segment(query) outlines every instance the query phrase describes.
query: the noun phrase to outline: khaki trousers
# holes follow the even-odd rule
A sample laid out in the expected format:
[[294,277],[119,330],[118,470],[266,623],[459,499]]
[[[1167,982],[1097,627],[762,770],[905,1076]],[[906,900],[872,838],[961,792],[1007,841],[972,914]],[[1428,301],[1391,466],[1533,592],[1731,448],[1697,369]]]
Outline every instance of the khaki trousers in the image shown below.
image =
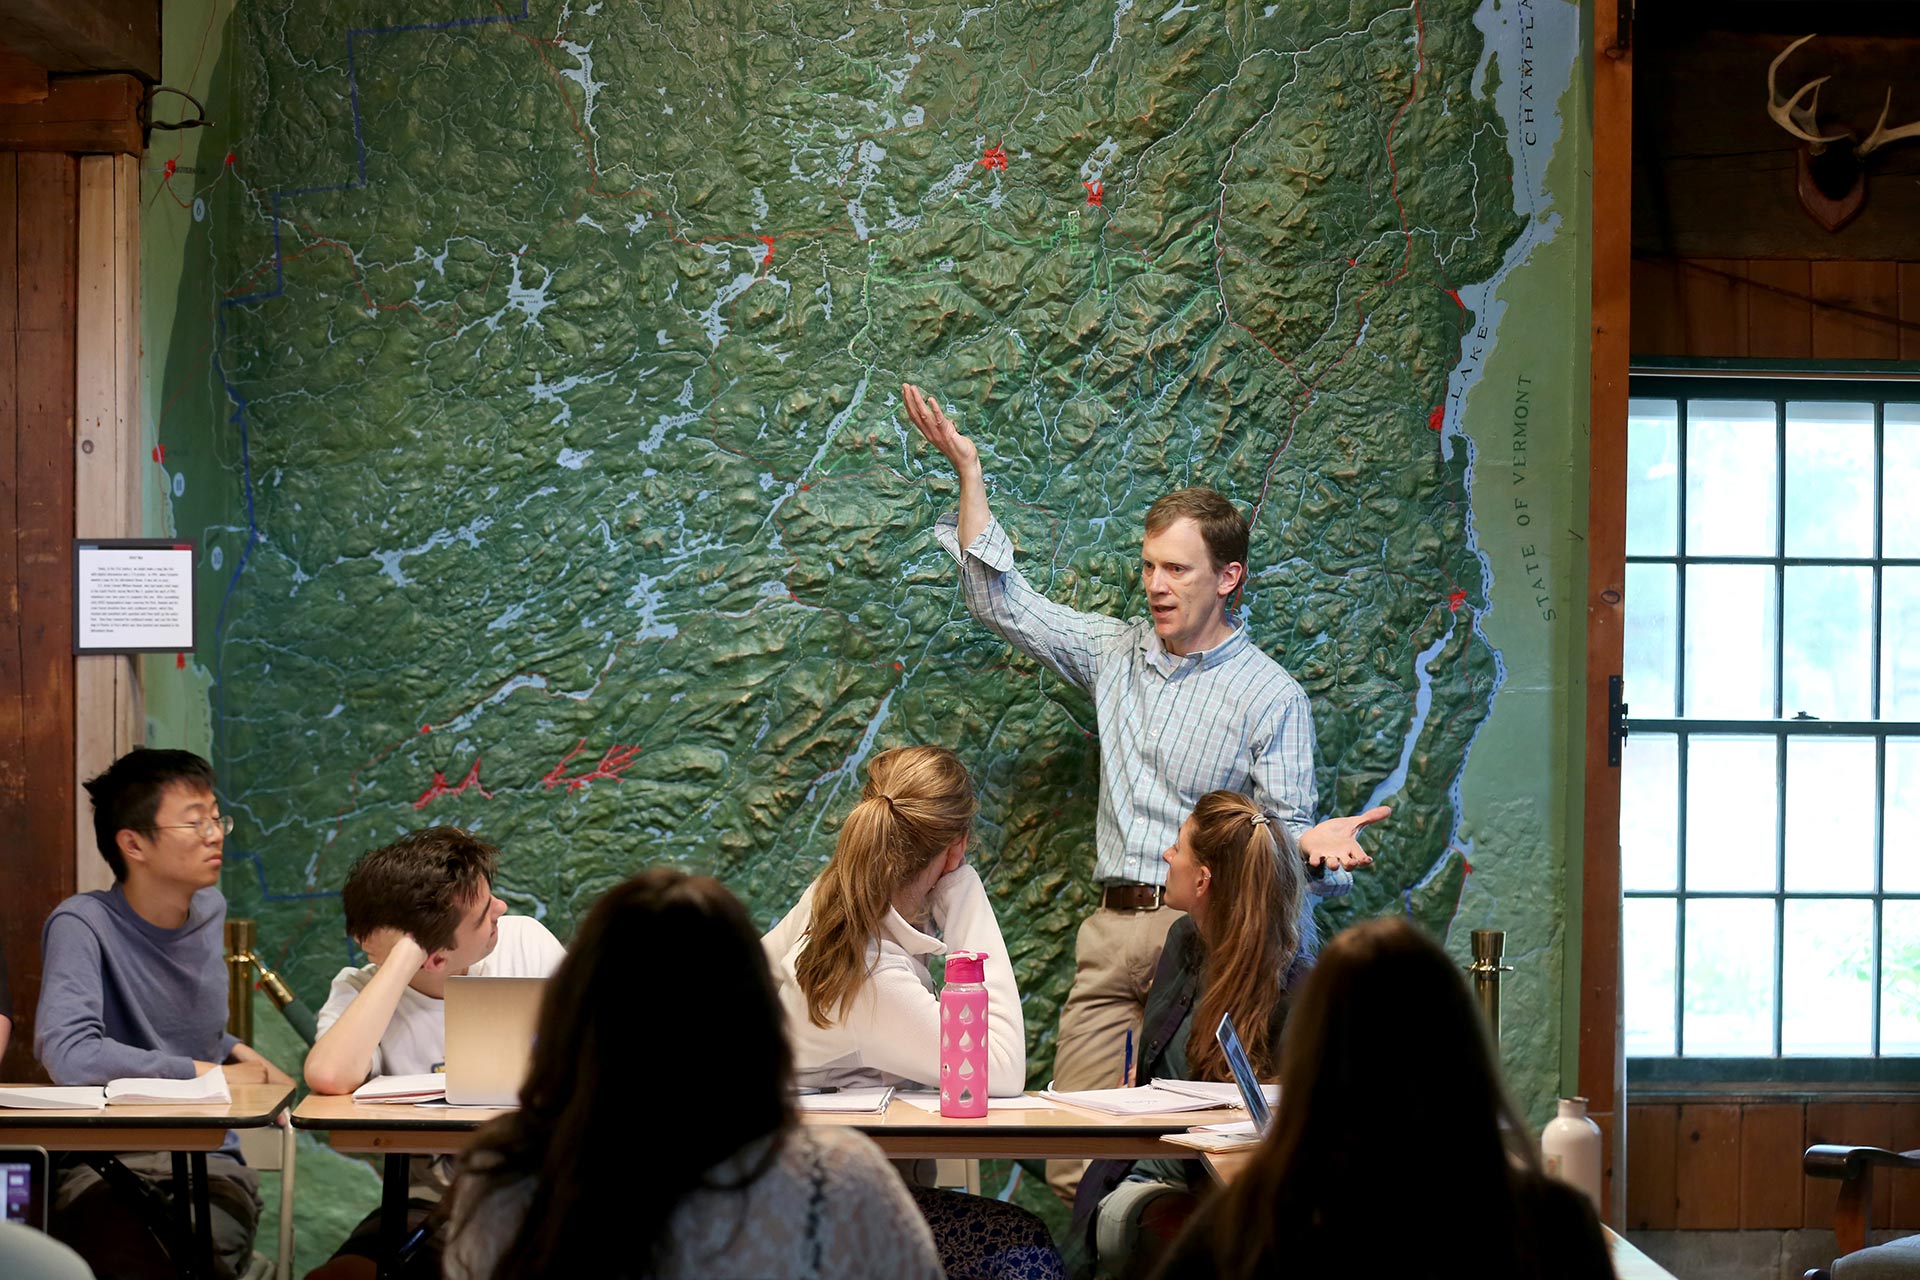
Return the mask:
[[[1165,906],[1149,911],[1123,911],[1101,907],[1081,924],[1076,939],[1075,978],[1060,1016],[1052,1087],[1063,1090],[1113,1088],[1120,1084],[1127,1031],[1134,1032],[1136,1066],[1141,1052],[1140,1036],[1146,999],[1168,933],[1184,913]],[[1047,1184],[1070,1205],[1087,1160],[1058,1160],[1047,1162]]]

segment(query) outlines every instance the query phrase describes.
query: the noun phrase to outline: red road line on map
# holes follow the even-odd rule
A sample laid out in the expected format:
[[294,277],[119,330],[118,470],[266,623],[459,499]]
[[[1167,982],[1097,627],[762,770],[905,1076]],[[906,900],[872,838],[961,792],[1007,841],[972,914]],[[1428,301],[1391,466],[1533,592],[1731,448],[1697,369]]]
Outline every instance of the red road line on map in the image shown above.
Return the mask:
[[448,786],[444,772],[435,770],[431,786],[412,804],[415,810],[425,809],[431,801],[442,796],[459,796],[470,788],[478,791],[483,798],[492,799],[494,795],[480,783],[481,756],[476,755],[474,762],[467,774],[459,784]]

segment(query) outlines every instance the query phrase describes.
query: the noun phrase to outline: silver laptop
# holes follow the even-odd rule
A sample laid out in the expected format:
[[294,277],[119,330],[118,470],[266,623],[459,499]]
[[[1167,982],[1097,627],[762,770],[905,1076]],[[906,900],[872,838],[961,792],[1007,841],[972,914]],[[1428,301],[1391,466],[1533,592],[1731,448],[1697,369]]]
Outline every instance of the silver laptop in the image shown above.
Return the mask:
[[546,979],[460,976],[447,979],[444,1007],[446,1039],[445,1079],[447,1103],[454,1105],[518,1107],[520,1090],[529,1067]]

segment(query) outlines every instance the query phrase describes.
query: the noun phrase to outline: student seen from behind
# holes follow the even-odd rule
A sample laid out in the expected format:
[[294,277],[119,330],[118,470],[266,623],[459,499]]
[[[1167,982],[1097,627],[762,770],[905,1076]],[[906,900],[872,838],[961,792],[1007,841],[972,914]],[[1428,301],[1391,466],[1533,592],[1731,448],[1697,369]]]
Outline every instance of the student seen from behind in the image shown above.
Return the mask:
[[[100,1085],[125,1077],[186,1078],[221,1070],[230,1085],[293,1082],[277,1067],[228,1033],[228,972],[224,955],[225,901],[218,886],[231,819],[221,813],[211,765],[186,751],[136,748],[85,785],[92,803],[96,845],[115,876],[113,888],[74,895],[57,906],[43,929],[43,978],[35,1025],[35,1054],[57,1085]],[[142,1211],[75,1156],[56,1162],[50,1233],[74,1247],[100,1275],[172,1277],[179,1269]],[[231,1132],[222,1148],[208,1157],[213,1243],[221,1276],[235,1275],[249,1262],[260,1209],[257,1176],[242,1160]],[[126,1153],[114,1157],[165,1200],[172,1195],[172,1159],[167,1153]]]
[[526,1276],[648,1276],[671,1280],[743,1280],[762,1277],[936,1280],[942,1275],[931,1237],[901,1182],[872,1141],[851,1128],[799,1126],[791,1103],[792,1061],[766,960],[745,911],[717,880],[656,868],[624,881],[592,907],[544,998],[534,1056],[518,1110],[488,1123],[462,1162],[445,1265],[447,1280],[503,1280]]
[[1462,973],[1442,948],[1408,920],[1396,917],[1356,925],[1326,945],[1294,1005],[1282,1047],[1279,1103],[1272,1129],[1247,1167],[1226,1190],[1203,1205],[1165,1259],[1159,1280],[1349,1274],[1473,1278],[1477,1280],[1612,1280],[1610,1255],[1592,1207],[1579,1192],[1543,1175],[1530,1135],[1505,1093],[1487,1029]]
[[[428,1074],[445,1069],[444,993],[449,976],[546,977],[559,967],[565,951],[544,925],[529,917],[510,915],[492,889],[499,854],[492,846],[460,828],[441,826],[418,831],[362,856],[349,871],[341,896],[347,932],[367,955],[369,964],[340,970],[316,1019],[318,1034],[303,1067],[307,1085],[320,1094],[347,1094],[374,1076]],[[418,1240],[406,1274],[435,1275],[445,1216],[434,1212],[453,1175],[452,1160],[414,1158],[405,1237]],[[380,1235],[380,1211],[373,1210],[314,1277],[374,1276]]]

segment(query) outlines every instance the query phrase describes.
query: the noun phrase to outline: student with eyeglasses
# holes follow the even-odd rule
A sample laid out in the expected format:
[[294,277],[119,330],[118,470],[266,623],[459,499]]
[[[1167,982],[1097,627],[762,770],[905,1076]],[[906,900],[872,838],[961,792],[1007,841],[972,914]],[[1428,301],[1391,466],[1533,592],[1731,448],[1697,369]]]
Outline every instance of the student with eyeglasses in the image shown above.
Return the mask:
[[[136,748],[85,785],[92,803],[96,842],[116,881],[110,889],[73,895],[56,907],[43,930],[43,978],[34,1031],[34,1053],[57,1085],[100,1085],[124,1077],[189,1078],[219,1069],[231,1084],[293,1082],[270,1061],[228,1033],[228,973],[224,953],[225,900],[217,886],[232,818],[220,814],[212,766],[189,751]],[[173,1276],[178,1269],[138,1212],[90,1166],[75,1159],[56,1166],[50,1233],[73,1247],[100,1276]],[[249,1261],[260,1208],[257,1177],[242,1161],[231,1132],[222,1148],[208,1158],[213,1244],[221,1276],[237,1274]],[[166,1153],[126,1153],[114,1157],[162,1197],[171,1196],[172,1160]]]

